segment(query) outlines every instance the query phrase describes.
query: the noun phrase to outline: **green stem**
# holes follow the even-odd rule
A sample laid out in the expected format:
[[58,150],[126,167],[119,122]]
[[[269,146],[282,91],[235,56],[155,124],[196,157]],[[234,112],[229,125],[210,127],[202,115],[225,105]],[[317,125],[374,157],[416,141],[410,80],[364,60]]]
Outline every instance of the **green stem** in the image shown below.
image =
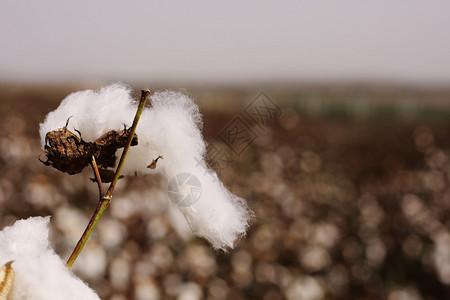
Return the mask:
[[147,100],[151,92],[147,89],[141,91],[141,100],[140,98],[139,106],[132,124],[131,131],[128,137],[127,143],[124,149],[120,158],[119,162],[114,178],[109,187],[106,195],[111,197],[116,184],[120,176],[121,171],[133,138],[135,133],[136,128],[144,107]]
[[81,237],[72,253],[67,262],[67,267],[70,269],[85,245],[96,225],[99,219],[103,213],[108,207],[111,201],[113,191],[118,180],[133,137],[140,117],[144,108],[146,102],[151,92],[147,89],[141,91],[141,98],[139,104],[127,142],[126,146],[125,146],[119,161],[118,167],[117,167],[113,181],[111,183],[105,196],[100,193],[100,199],[95,211],[90,221]]
[[89,223],[81,237],[72,253],[67,262],[67,267],[70,269],[80,253],[84,247],[99,219],[103,213],[109,205],[112,199],[105,197],[101,198],[93,215]]

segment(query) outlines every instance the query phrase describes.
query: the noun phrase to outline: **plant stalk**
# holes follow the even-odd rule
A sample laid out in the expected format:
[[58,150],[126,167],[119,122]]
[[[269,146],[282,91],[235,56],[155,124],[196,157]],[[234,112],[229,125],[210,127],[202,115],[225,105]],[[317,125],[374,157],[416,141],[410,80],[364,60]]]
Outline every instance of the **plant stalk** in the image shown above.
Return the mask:
[[[121,156],[115,174],[114,178],[109,187],[105,195],[103,195],[99,187],[99,201],[97,205],[96,209],[90,221],[81,237],[72,253],[67,262],[67,267],[70,269],[85,245],[96,225],[99,219],[103,213],[108,207],[111,201],[113,192],[116,184],[120,176],[121,171],[123,167],[124,163],[126,157],[136,130],[136,128],[143,110],[146,102],[150,95],[150,91],[147,89],[141,91],[141,97],[139,103],[138,109],[135,116],[128,139]],[[97,178],[98,170],[96,164],[92,164],[94,172]],[[101,185],[100,180],[97,182]]]
[[96,163],[96,161],[94,155],[92,155],[91,162],[91,166],[93,170],[95,178],[95,179],[97,182],[98,187],[99,191],[99,197],[102,197],[104,193],[100,174],[99,173],[98,167]]

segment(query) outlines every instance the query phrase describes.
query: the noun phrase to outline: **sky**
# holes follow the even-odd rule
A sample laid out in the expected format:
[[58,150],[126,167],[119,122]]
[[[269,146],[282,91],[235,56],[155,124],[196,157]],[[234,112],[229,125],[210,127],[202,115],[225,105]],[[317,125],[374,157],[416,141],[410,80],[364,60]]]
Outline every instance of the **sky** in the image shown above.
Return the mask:
[[33,1],[1,0],[0,5],[0,82],[23,81],[51,82],[100,80],[117,81],[152,81],[169,82],[182,81],[202,83],[246,83],[262,81],[292,82],[339,81],[368,81],[410,83],[425,85],[450,85],[450,1],[387,0],[369,1],[352,0],[296,1],[173,1],[167,0],[151,1],[61,1],[51,0]]

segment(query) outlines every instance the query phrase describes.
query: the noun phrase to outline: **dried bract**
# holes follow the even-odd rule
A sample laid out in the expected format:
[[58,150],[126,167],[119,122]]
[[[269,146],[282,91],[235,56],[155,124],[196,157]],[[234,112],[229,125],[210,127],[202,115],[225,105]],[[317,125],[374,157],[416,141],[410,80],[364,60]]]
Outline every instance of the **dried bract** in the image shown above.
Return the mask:
[[[128,137],[130,133],[130,129],[126,129],[119,131],[112,130],[104,134],[93,142],[87,142],[82,139],[79,131],[80,136],[78,136],[67,129],[69,118],[66,124],[63,128],[57,129],[47,133],[45,137],[45,146],[44,151],[47,157],[47,161],[42,161],[45,165],[50,166],[62,172],[65,172],[71,175],[79,173],[90,163],[92,156],[94,156],[98,165],[104,169],[115,166],[116,158],[115,152],[119,149],[125,147]],[[138,144],[138,138],[135,133],[130,146],[134,146]]]
[[147,168],[154,169],[156,168],[157,163],[159,159],[164,159],[163,156],[159,155],[155,160],[154,158],[151,164],[147,166]]
[[0,268],[0,300],[5,300],[7,299],[13,284],[14,276],[14,271],[11,265],[14,261],[10,261]]

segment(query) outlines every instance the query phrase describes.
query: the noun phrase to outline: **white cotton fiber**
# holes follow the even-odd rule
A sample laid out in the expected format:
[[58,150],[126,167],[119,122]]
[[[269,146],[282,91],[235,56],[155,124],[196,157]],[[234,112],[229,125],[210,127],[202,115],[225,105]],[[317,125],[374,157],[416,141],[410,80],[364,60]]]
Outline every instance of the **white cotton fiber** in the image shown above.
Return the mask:
[[69,271],[59,256],[53,250],[50,246],[48,239],[49,228],[48,230],[49,217],[44,218],[40,217],[35,217],[25,220],[16,221],[14,225],[3,229],[0,233],[0,267],[9,261],[13,260],[12,268],[16,271],[12,289],[8,299],[11,300],[44,300],[63,299],[67,300],[74,299],[99,299],[95,292]]
[[[177,175],[183,173],[192,175],[197,178],[201,186],[201,194],[192,205],[183,205],[179,207],[194,234],[208,239],[215,249],[226,249],[233,246],[238,237],[244,235],[248,226],[249,213],[245,201],[229,192],[220,181],[215,173],[207,167],[204,158],[206,148],[201,132],[202,120],[198,108],[188,96],[179,92],[166,91],[153,94],[150,99],[151,107],[146,108],[142,114],[136,132],[138,136],[139,144],[130,148],[124,168],[125,173],[132,174],[136,171],[147,173],[161,173],[169,182]],[[86,91],[75,93],[64,99],[59,108],[48,114],[40,129],[42,144],[44,146],[45,132],[63,127],[68,116],[74,116],[70,121],[69,131],[72,126],[79,130],[85,140],[93,140],[109,130],[123,128],[123,124],[131,125],[137,108],[136,102],[131,99],[129,88],[116,84],[102,89],[97,93],[90,91]],[[157,162],[156,169],[146,168],[159,155],[164,157]]]
[[[185,216],[194,234],[208,239],[215,249],[225,249],[233,246],[237,237],[244,234],[248,225],[248,212],[244,201],[231,193],[224,187],[213,171],[208,169],[204,161],[206,147],[200,131],[201,123],[201,116],[197,107],[189,97],[181,93],[171,92],[154,93],[151,99],[153,107],[142,115],[138,132],[141,143],[133,152],[141,154],[137,156],[141,158],[145,155],[151,154],[147,159],[149,164],[153,158],[162,155],[165,159],[159,160],[156,170],[160,170],[168,180],[181,173],[188,173],[197,177],[201,184],[201,196],[193,205],[185,207],[179,207]],[[127,166],[131,170],[145,167],[141,160],[132,159]]]
[[130,90],[124,86],[119,84],[115,84],[104,88],[97,92],[89,90],[72,93],[63,100],[57,110],[49,113],[45,118],[45,122],[40,124],[40,134],[42,147],[44,147],[45,139],[45,134],[50,131],[64,127],[68,118],[72,117],[69,121],[68,129],[77,135],[75,129],[81,132],[83,140],[91,142],[106,132],[112,130],[122,130],[124,126],[131,127],[137,106],[130,96]]

